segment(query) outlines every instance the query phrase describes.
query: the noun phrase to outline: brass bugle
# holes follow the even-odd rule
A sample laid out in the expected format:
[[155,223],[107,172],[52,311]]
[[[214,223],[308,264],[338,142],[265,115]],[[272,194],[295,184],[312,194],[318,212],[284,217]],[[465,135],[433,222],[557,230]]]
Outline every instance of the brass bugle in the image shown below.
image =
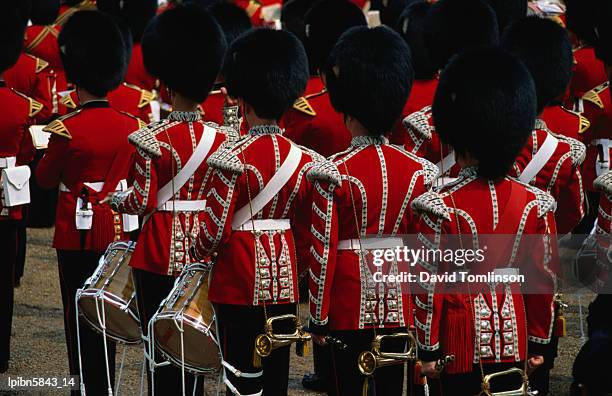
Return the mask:
[[[530,391],[529,386],[528,377],[524,370],[514,367],[507,370],[486,375],[483,377],[482,388],[482,394],[488,396],[524,396],[535,395]],[[514,390],[497,392],[491,392],[491,381],[495,378],[506,376],[510,375],[518,375],[522,378],[522,383],[520,387]]]
[[[255,352],[261,357],[266,357],[270,355],[273,350],[290,345],[295,342],[306,342],[311,340],[311,336],[303,329],[296,316],[292,314],[287,314],[278,316],[271,317],[266,321],[265,328],[265,333],[257,336],[255,342]],[[293,333],[283,334],[275,334],[273,328],[274,321],[275,322],[284,320],[292,320],[295,324],[295,330]]]
[[[404,363],[416,359],[416,341],[414,337],[411,333],[396,333],[388,335],[378,335],[372,342],[372,347],[370,351],[361,352],[358,358],[358,368],[363,375],[369,376],[373,375],[376,369],[380,367]],[[381,350],[381,344],[384,339],[392,339],[394,338],[405,338],[407,342],[407,347],[405,352],[385,352]]]

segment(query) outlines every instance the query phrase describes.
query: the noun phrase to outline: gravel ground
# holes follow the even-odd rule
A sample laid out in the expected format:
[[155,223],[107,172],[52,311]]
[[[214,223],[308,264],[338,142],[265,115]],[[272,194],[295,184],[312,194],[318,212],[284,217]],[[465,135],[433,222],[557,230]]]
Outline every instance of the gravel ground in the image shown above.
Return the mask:
[[[28,248],[25,275],[20,288],[16,289],[16,303],[14,316],[11,365],[7,374],[11,376],[36,377],[68,374],[61,305],[55,251],[50,248],[52,230],[30,229],[28,233]],[[571,381],[571,369],[574,358],[580,347],[580,329],[578,317],[578,297],[574,294],[565,296],[570,306],[566,312],[568,336],[560,340],[559,355],[551,379],[552,395],[565,395]],[[140,347],[132,346],[127,348],[123,378],[119,393],[126,395],[138,395],[140,370],[142,362],[142,355]],[[311,358],[302,359],[293,354],[289,381],[290,387],[289,395],[315,395],[316,393],[304,391],[301,386],[302,373],[313,370]],[[215,394],[215,381],[209,378],[206,394]],[[586,307],[592,296],[581,296],[582,306]],[[65,391],[39,393],[49,395],[58,395],[69,394]],[[12,393],[0,391],[0,395]]]

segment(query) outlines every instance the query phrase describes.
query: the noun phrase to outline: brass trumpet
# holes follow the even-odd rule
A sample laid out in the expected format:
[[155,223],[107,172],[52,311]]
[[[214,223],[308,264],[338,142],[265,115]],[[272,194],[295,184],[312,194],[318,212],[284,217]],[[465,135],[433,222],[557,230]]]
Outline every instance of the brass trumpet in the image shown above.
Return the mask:
[[[295,314],[286,314],[284,315],[272,317],[268,319],[265,325],[265,333],[257,336],[255,342],[255,352],[260,358],[269,356],[273,350],[289,345],[295,342],[302,345],[311,340],[311,336],[303,328]],[[284,334],[275,334],[273,328],[274,321],[275,322],[285,320],[293,320],[296,327],[294,333]]]
[[[361,352],[358,358],[358,367],[361,373],[366,376],[370,376],[374,374],[375,370],[380,367],[398,364],[402,364],[411,360],[416,360],[416,341],[414,337],[411,333],[394,333],[396,334],[384,335],[380,335],[376,336],[372,343],[371,351],[367,351]],[[407,352],[385,352],[381,351],[381,344],[384,339],[391,339],[394,338],[405,338],[407,341]]]
[[[480,395],[487,396],[531,396],[538,395],[529,388],[528,376],[525,371],[519,368],[516,367],[503,371],[490,374],[484,376],[482,384],[482,389]],[[522,385],[517,389],[508,391],[494,392],[491,391],[491,380],[498,377],[506,376],[509,375],[520,375],[522,379]]]

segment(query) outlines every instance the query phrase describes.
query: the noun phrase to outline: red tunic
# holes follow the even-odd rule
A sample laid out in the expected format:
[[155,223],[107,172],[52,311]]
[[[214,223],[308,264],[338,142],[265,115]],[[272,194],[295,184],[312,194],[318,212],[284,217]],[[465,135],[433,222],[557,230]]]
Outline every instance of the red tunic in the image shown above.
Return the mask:
[[[202,212],[192,211],[179,211],[175,212],[156,210],[162,203],[158,203],[157,198],[158,191],[174,178],[191,157],[197,144],[203,136],[204,126],[199,112],[188,113],[182,112],[174,112],[169,115],[168,119],[153,123],[130,135],[129,140],[136,148],[137,152],[132,166],[133,192],[126,194],[117,194],[113,200],[119,212],[148,217],[141,230],[136,248],[133,253],[130,264],[134,268],[162,275],[178,275],[190,260],[187,251],[192,244],[198,229]],[[207,185],[212,172],[204,162],[175,196],[176,200],[193,201],[206,199]],[[207,155],[210,156],[227,137],[215,128],[213,145]]]
[[590,128],[590,123],[587,118],[576,112],[567,109],[560,105],[546,106],[541,115],[541,119],[547,124],[550,129],[556,133],[581,141],[583,140],[583,134]]
[[327,92],[320,77],[311,77],[304,94],[284,116],[281,122],[285,130],[284,136],[298,144],[313,150],[322,155],[328,157],[347,148],[350,144],[351,136],[344,123],[343,116],[335,111],[332,106]]
[[597,291],[599,289],[603,291],[609,281],[610,273],[610,267],[612,264],[612,258],[609,253],[612,246],[611,240],[612,232],[612,171],[608,171],[597,178],[594,182],[594,189],[601,192],[596,227],[596,249],[597,255],[596,266],[592,274],[593,276],[591,285],[593,290]]
[[[0,81],[0,106],[5,110],[0,113],[0,158],[15,157],[15,162],[16,166],[28,164],[34,157],[35,151],[29,131],[28,127],[34,123],[33,117],[39,112],[42,106],[40,104],[10,88],[7,88],[3,81]],[[18,206],[10,208],[2,206],[4,201],[0,200],[0,221],[9,220],[20,220],[22,217],[22,206]],[[3,196],[2,186],[0,184],[0,192]]]
[[[121,239],[126,237],[121,228],[113,227],[115,223],[120,224],[121,219],[115,219],[108,205],[98,205],[99,201],[106,197],[107,193],[114,191],[120,180],[126,179],[129,163],[133,150],[127,141],[127,136],[139,128],[143,123],[134,117],[110,108],[107,101],[96,101],[85,104],[81,109],[55,120],[46,127],[45,131],[52,133],[48,147],[36,170],[36,178],[41,188],[54,188],[62,183],[68,191],[63,191],[61,187],[58,202],[53,247],[64,250],[102,250],[106,247],[100,238],[113,234],[111,239]],[[94,210],[94,225],[91,230],[82,231],[76,230],[75,217],[76,203],[83,190],[87,191]],[[105,182],[101,192],[87,186],[83,183],[95,183]],[[110,224],[99,230],[95,224]]]
[[316,167],[310,172],[309,177],[315,179],[312,210],[311,247],[309,258],[310,270],[310,303],[311,327],[321,327],[319,332],[324,333],[327,326],[332,330],[354,330],[376,327],[408,327],[412,322],[412,305],[408,283],[375,283],[375,272],[386,274],[409,272],[409,263],[387,263],[379,268],[362,260],[357,252],[342,246],[349,240],[357,241],[354,248],[359,250],[359,235],[364,239],[386,237],[416,233],[418,221],[410,208],[411,202],[426,191],[426,187],[437,175],[437,168],[432,164],[405,151],[401,147],[389,145],[383,137],[360,136],[353,138],[351,145],[348,149],[331,157],[332,164],[325,163]]
[[[438,84],[438,77],[430,80],[415,80],[412,87],[409,97],[402,112],[402,120],[403,120],[410,115],[424,108],[433,104],[434,97]],[[406,137],[402,122],[398,122],[392,131],[390,137],[391,144],[404,144]]]
[[[132,115],[140,119],[146,123],[151,122],[153,117],[152,113],[151,102],[154,98],[154,94],[139,87],[124,83],[116,89],[108,93],[108,100],[112,108]],[[60,112],[65,114],[78,108],[79,104],[78,96],[75,89],[66,94],[60,101],[61,105]]]
[[570,94],[572,98],[580,98],[588,91],[608,81],[608,77],[603,62],[596,57],[594,48],[590,47],[582,47],[574,50],[574,56],[575,62],[572,79],[570,83]]
[[211,92],[205,101],[201,105],[203,115],[203,119],[206,121],[213,122],[222,126],[224,122],[224,116],[223,111],[225,104],[225,98],[220,90],[216,90]]
[[[502,234],[511,235],[511,240],[498,240],[496,248],[484,253],[484,261],[465,264],[471,275],[486,274],[498,267],[515,267],[528,277],[529,282],[539,294],[521,294],[516,282],[491,284],[472,282],[442,283],[430,283],[420,278],[420,274],[439,275],[458,269],[453,262],[419,261],[413,269],[419,281],[412,283],[415,290],[415,324],[420,358],[426,361],[433,361],[444,355],[455,355],[455,360],[446,366],[446,373],[470,373],[481,358],[483,363],[514,363],[526,359],[526,342],[529,338],[529,353],[541,354],[552,335],[554,276],[558,264],[555,238],[554,199],[548,194],[508,178],[495,182],[477,177],[475,167],[462,170],[457,181],[444,187],[438,192],[431,191],[416,199],[411,206],[422,216],[421,231],[429,249],[446,249],[447,235],[462,234],[463,249],[482,249],[490,240],[487,235]],[[513,216],[506,215],[509,202],[515,205]],[[540,237],[524,238],[529,234]]]
[[[259,213],[255,213],[255,221],[266,219],[276,219],[271,230],[260,231],[257,224],[253,230],[232,230],[232,223],[235,211],[248,205],[250,199],[254,199],[277,171],[288,156],[292,143],[281,135],[282,130],[276,126],[258,126],[250,129],[248,134],[218,150],[207,162],[215,169],[207,195],[207,210],[203,217],[194,252],[197,258],[217,254],[209,289],[209,300],[215,303],[242,305],[298,303],[298,263],[301,268],[306,264],[298,261],[308,244],[309,209],[312,184],[306,180],[306,174],[314,163],[312,158],[324,159],[313,152],[303,149],[299,163],[288,181],[276,195]],[[277,225],[283,219],[290,224],[290,228],[284,229]],[[251,228],[251,220],[244,223]]]
[[63,65],[61,59],[59,46],[57,40],[60,30],[58,26],[54,25],[45,26],[39,25],[32,25],[27,28],[24,40],[24,51],[46,61],[52,69],[63,69]]
[[559,234],[565,234],[569,232],[577,225],[584,215],[584,196],[582,178],[580,172],[580,167],[585,157],[586,148],[583,144],[574,139],[555,134],[548,129],[546,123],[539,119],[536,123],[536,129],[532,133],[527,143],[518,156],[510,175],[514,177],[519,177],[524,169],[547,139],[552,136],[560,141],[552,155],[530,184],[552,195],[557,202],[556,223]]
[[609,157],[612,146],[612,110],[612,103],[611,92],[609,88],[609,82],[606,82],[584,94],[582,98],[584,109],[584,114],[590,122],[591,126],[584,135],[584,142],[587,146],[587,152],[582,171],[585,187],[589,191],[593,191],[593,182],[596,177],[611,169]]
[[8,86],[36,100],[42,107],[35,118],[38,123],[46,123],[53,113],[57,113],[57,103],[54,99],[53,94],[57,84],[57,74],[49,68],[47,62],[34,56],[26,54],[21,54],[16,64],[8,70],[4,72],[3,76]]
[[126,74],[124,79],[126,83],[140,87],[148,91],[152,91],[158,88],[158,84],[157,79],[150,75],[144,67],[141,44],[139,43],[134,43],[130,60]]

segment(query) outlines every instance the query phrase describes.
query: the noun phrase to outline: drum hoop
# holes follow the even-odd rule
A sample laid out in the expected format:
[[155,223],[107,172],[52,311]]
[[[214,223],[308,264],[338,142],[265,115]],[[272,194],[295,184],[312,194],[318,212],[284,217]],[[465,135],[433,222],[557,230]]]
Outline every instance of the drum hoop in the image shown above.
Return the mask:
[[[212,322],[210,325],[204,326],[200,323],[207,323],[199,321],[195,318],[189,315],[182,314],[183,322],[185,322],[191,327],[201,332],[205,335],[213,340],[215,344],[219,347],[219,343],[215,334],[211,330],[213,326]],[[158,312],[151,318],[151,322],[153,322],[154,327],[155,323],[161,320],[180,320],[180,311],[167,311],[165,312]],[[214,315],[213,320],[214,322]]]
[[130,303],[125,301],[124,299],[102,289],[84,289],[79,296],[79,300],[83,297],[91,297],[96,300],[102,300],[107,303],[121,310],[126,311],[133,311],[130,307]]
[[[114,334],[108,328],[106,331],[106,337],[114,341],[122,344],[131,345],[139,345],[142,341],[142,336],[132,341]],[[103,331],[100,327],[100,324],[95,322],[91,320],[80,311],[80,317],[86,321],[94,331],[102,335],[103,335]],[[131,315],[136,322],[140,330],[140,323],[138,319]]]

